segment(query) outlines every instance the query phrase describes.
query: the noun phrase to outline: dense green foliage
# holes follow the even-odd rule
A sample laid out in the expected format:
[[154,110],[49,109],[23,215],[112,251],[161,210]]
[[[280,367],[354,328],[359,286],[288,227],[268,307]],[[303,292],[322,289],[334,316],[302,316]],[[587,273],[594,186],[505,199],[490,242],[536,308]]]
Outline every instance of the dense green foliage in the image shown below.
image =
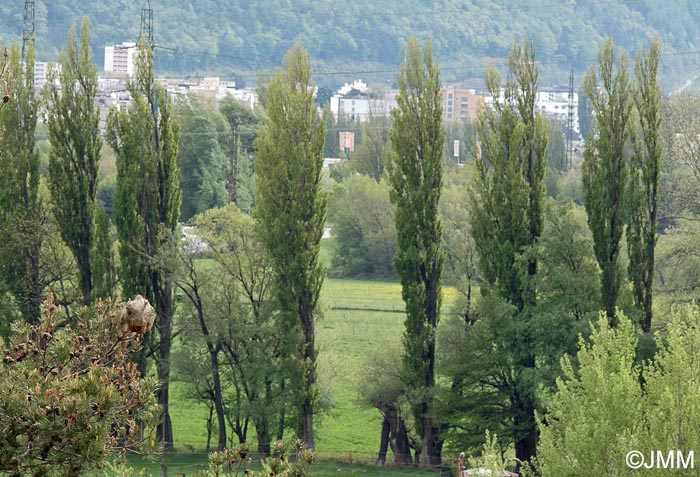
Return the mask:
[[227,190],[227,159],[225,151],[228,146],[226,139],[230,132],[228,124],[222,115],[207,103],[192,96],[177,100],[175,113],[180,126],[182,139],[180,143],[178,161],[180,172],[180,189],[182,194],[181,219],[185,222],[195,215],[209,209],[222,206],[230,200]]
[[111,221],[105,210],[98,206],[95,212],[95,228],[94,245],[91,256],[92,274],[92,293],[94,297],[99,298],[115,297],[117,292],[117,278],[118,272],[115,254],[114,239],[112,235]]
[[[557,380],[557,391],[551,398],[546,416],[540,417],[541,438],[538,457],[542,476],[577,476],[587,473],[594,475],[636,475],[638,471],[629,467],[625,461],[626,454],[632,450],[640,451],[649,465],[651,453],[660,450],[666,457],[669,451],[678,449],[685,456],[700,443],[697,429],[699,413],[697,388],[692,382],[698,371],[697,348],[700,344],[700,313],[695,305],[681,308],[674,313],[664,335],[657,333],[655,339],[659,349],[652,362],[643,367],[637,364],[638,328],[624,316],[618,318],[618,328],[611,328],[606,317],[601,316],[593,330],[590,341],[580,339],[580,348],[575,361],[567,357],[562,360],[563,377]],[[669,469],[659,466],[644,470],[651,475],[668,475]]]
[[[0,334],[7,329],[12,313],[12,295],[23,318],[28,322],[38,323],[43,290],[46,284],[42,282],[40,275],[39,252],[43,238],[41,228],[43,211],[39,194],[39,154],[35,147],[34,137],[39,104],[33,86],[34,77],[33,68],[29,67],[23,72],[19,48],[15,46],[4,59],[3,70],[5,75],[2,79],[8,86],[5,93],[8,100],[0,112],[0,123],[2,131],[0,135],[0,188],[0,319],[7,319],[5,323],[0,324]],[[28,66],[34,63],[33,48],[31,44],[25,60]]]
[[[700,15],[700,8],[694,0],[628,2],[623,0],[573,2],[545,0],[535,0],[525,3],[515,0],[450,0],[435,5],[416,0],[359,1],[353,2],[303,0],[292,2],[277,0],[201,0],[197,2],[175,0],[168,2],[153,2],[155,42],[178,50],[175,54],[165,50],[159,52],[158,69],[186,73],[213,69],[224,74],[253,73],[260,69],[272,69],[296,41],[307,48],[314,59],[331,70],[366,69],[366,65],[398,65],[405,38],[416,35],[420,41],[432,39],[436,56],[442,66],[445,77],[480,76],[484,57],[505,58],[513,41],[526,37],[533,41],[546,68],[545,74],[557,74],[563,84],[572,64],[579,73],[585,71],[606,36],[613,36],[618,44],[629,51],[634,51],[649,38],[656,36],[666,39],[669,54],[695,49],[698,27],[694,19]],[[95,51],[107,44],[139,39],[142,2],[69,0],[36,0],[38,58],[45,60],[54,58],[65,43],[66,25],[77,24],[85,14],[92,19]],[[2,43],[21,37],[23,2],[8,2],[0,7],[0,17],[10,21],[3,30]],[[694,56],[679,55],[665,58],[668,79],[676,84],[683,84],[682,72],[690,73],[698,66]],[[395,78],[395,72],[381,74],[380,80]],[[96,59],[102,61],[101,50]]]
[[285,70],[274,75],[265,87],[263,104],[267,117],[261,127],[256,141],[257,153],[255,163],[257,189],[255,214],[259,222],[260,237],[270,257],[275,275],[274,294],[281,313],[280,328],[287,338],[285,352],[291,374],[290,385],[294,387],[293,399],[298,411],[296,432],[310,449],[314,448],[313,418],[318,401],[315,334],[315,323],[318,301],[324,274],[319,259],[320,243],[326,218],[327,194],[321,188],[322,153],[325,130],[325,118],[318,116],[313,97],[314,86],[311,80],[310,56],[297,44],[284,58]]
[[152,52],[140,45],[136,78],[128,87],[132,97],[132,105],[121,110],[111,109],[108,117],[106,139],[117,155],[117,178],[114,215],[120,242],[122,290],[123,295],[142,294],[154,303],[158,316],[157,374],[160,382],[159,401],[163,412],[162,421],[159,427],[159,437],[166,447],[173,446],[173,437],[168,408],[168,401],[171,337],[173,316],[172,267],[167,255],[173,250],[181,200],[177,162],[179,130],[172,117],[172,99],[165,92],[163,87],[154,83]]
[[653,312],[653,289],[658,218],[659,187],[662,157],[660,97],[661,93],[657,80],[658,67],[661,51],[661,44],[657,40],[651,44],[648,53],[644,50],[638,54],[635,66],[635,79],[634,102],[636,107],[638,122],[635,138],[635,151],[632,157],[630,173],[628,225],[626,231],[629,260],[628,272],[633,285],[636,303],[643,315],[641,322],[643,331],[650,331]]
[[65,51],[61,53],[59,62],[60,70],[49,72],[47,94],[49,103],[47,122],[51,147],[49,155],[49,187],[52,196],[53,214],[58,224],[62,238],[74,256],[78,267],[83,303],[88,306],[91,302],[93,284],[91,256],[95,238],[95,214],[98,170],[102,144],[99,128],[100,112],[95,100],[97,92],[97,69],[93,62],[90,46],[89,22],[87,18],[82,21],[79,46],[76,39],[75,30],[70,29]]
[[496,336],[502,341],[505,333],[508,345],[500,341],[500,347],[512,369],[508,372],[509,404],[513,417],[512,433],[517,458],[525,462],[535,454],[536,432],[534,419],[536,379],[536,357],[534,320],[537,310],[535,277],[538,271],[537,254],[526,253],[529,246],[534,246],[542,233],[543,223],[544,174],[546,166],[547,124],[544,118],[535,116],[534,101],[539,81],[539,73],[533,45],[527,42],[513,47],[509,59],[510,76],[501,95],[501,76],[493,69],[487,72],[486,81],[492,97],[502,99],[495,101],[494,108],[481,110],[477,127],[482,143],[482,157],[478,159],[475,183],[472,195],[471,227],[482,277],[486,285],[481,289],[484,295],[492,294],[505,301],[510,310],[504,313],[511,318],[500,325],[504,327]]
[[[88,299],[143,292],[157,307],[158,325],[125,372],[148,369],[147,356],[153,356],[163,414],[158,436],[167,448],[173,444],[169,405],[171,360],[177,398],[201,403],[202,417],[186,423],[188,433],[200,422],[200,444],[217,438],[213,463],[242,458],[224,447],[250,440],[266,456],[290,428],[310,446],[329,441],[347,448],[377,449],[367,430],[376,423],[380,463],[386,462],[390,446],[396,463],[440,464],[442,454],[478,449],[488,429],[481,464],[503,468],[505,452],[524,460],[536,453],[536,412],[542,412],[543,446],[545,467],[552,451],[586,460],[607,456],[607,466],[625,445],[645,440],[661,446],[698,440],[678,409],[696,419],[691,386],[694,378],[695,310],[684,309],[668,324],[666,311],[695,298],[700,284],[697,216],[699,212],[698,97],[687,93],[664,101],[656,82],[658,43],[638,56],[635,78],[623,88],[628,100],[616,96],[614,51],[609,42],[585,82],[588,95],[582,110],[596,110],[583,169],[564,160],[562,131],[534,115],[533,100],[540,76],[532,42],[516,44],[511,53],[507,81],[490,69],[485,80],[495,99],[494,107],[482,111],[478,124],[454,122],[442,129],[438,68],[430,45],[422,53],[416,40],[409,41],[398,82],[400,91],[392,118],[371,118],[365,123],[319,111],[331,89],[314,89],[309,55],[298,45],[285,57],[286,70],[260,83],[260,105],[253,111],[228,97],[218,108],[186,98],[177,106],[154,81],[152,51],[141,51],[138,74],[128,86],[134,102],[109,114],[104,151],[93,140],[96,120],[78,89],[52,89],[46,106],[52,150],[34,128],[38,102],[30,91],[31,71],[24,75],[15,48],[9,70],[0,70],[7,85],[0,152],[0,254],[0,334],[8,334],[10,320],[38,317],[40,296],[53,292],[63,307],[57,338],[99,311],[79,307]],[[602,338],[588,325],[611,296],[600,275],[620,290],[613,303],[645,310],[641,329],[649,331],[651,311],[655,311],[654,333],[642,333],[623,318],[618,328],[602,321],[598,328],[634,337],[600,355],[630,371],[602,391],[586,382],[592,366],[596,386],[621,370],[586,358]],[[333,263],[336,272],[374,277],[392,274],[392,256],[402,284],[332,283],[330,303],[320,304],[324,263]],[[71,34],[64,60],[74,55],[59,75],[67,85],[74,78],[95,77],[86,41],[79,47]],[[113,212],[119,243],[115,245],[108,214],[94,205],[97,155],[114,194]],[[58,160],[83,146],[91,151],[90,167],[73,176],[57,166]],[[9,366],[22,363],[47,343],[34,338],[5,352]],[[61,192],[90,190],[92,215],[73,213]],[[44,416],[73,429],[70,393]],[[85,294],[84,259],[69,250],[75,241],[60,229],[66,228],[88,252],[92,292]],[[625,424],[618,411],[630,405],[634,429],[617,442],[609,422]],[[314,416],[337,404],[334,422],[315,439]],[[78,438],[59,437],[68,445],[96,446],[91,421]],[[338,130],[355,132],[356,151],[338,152]],[[82,359],[81,337],[60,343],[69,360]],[[321,166],[325,149],[347,160],[327,173]],[[36,399],[21,389],[11,396],[23,414]],[[443,290],[455,305],[441,316],[442,280],[457,286]],[[29,379],[62,376],[35,365]],[[266,472],[299,472],[272,459]],[[456,162],[446,146],[457,138],[463,147]],[[321,245],[327,207],[333,236]],[[11,443],[53,452],[22,436]],[[579,398],[587,405],[572,418],[558,416],[577,408]],[[560,383],[567,381],[577,396],[568,400]],[[611,279],[599,251],[616,266]],[[617,390],[632,396],[616,408]],[[614,124],[619,112],[628,116],[627,127]],[[180,216],[196,227],[178,231]],[[33,431],[30,420],[19,418],[12,422]],[[49,167],[40,167],[38,150],[45,154]],[[333,319],[317,324],[322,309]],[[593,428],[600,430],[602,439],[588,439]],[[53,207],[54,217],[42,210],[42,202]],[[600,409],[595,398],[596,392],[606,397]],[[93,448],[84,457],[101,458]],[[86,112],[84,122],[70,115]],[[553,198],[545,200],[545,181]],[[627,264],[630,281],[620,271]],[[97,374],[115,369],[98,366]]]
[[[448,425],[447,445],[454,450],[477,450],[486,430],[496,433],[503,448],[508,448],[524,429],[512,426],[521,411],[517,399],[522,399],[520,392],[531,397],[534,389],[549,390],[560,371],[558,364],[562,355],[575,353],[578,333],[587,333],[587,322],[596,316],[599,304],[597,266],[592,251],[592,241],[585,222],[585,212],[581,206],[549,200],[545,204],[543,233],[537,243],[527,248],[523,255],[537,257],[538,271],[532,282],[539,292],[537,306],[526,321],[530,331],[530,353],[537,360],[537,367],[515,374],[513,362],[518,356],[518,337],[524,319],[510,303],[492,293],[469,302],[461,299],[438,331],[439,368],[442,375],[450,379],[452,384],[440,391],[439,417]],[[470,273],[465,265],[464,274]],[[537,410],[542,407],[537,400]]]
[[593,235],[595,256],[601,269],[601,293],[602,305],[611,323],[615,323],[616,315],[615,309],[623,277],[620,262],[621,242],[624,229],[627,183],[630,166],[627,144],[629,137],[629,123],[633,108],[631,84],[628,61],[625,52],[616,55],[614,43],[609,39],[599,53],[597,68],[592,67],[584,80],[584,88],[596,113],[592,129],[586,141],[582,174],[588,223]]
[[442,185],[442,156],[445,134],[441,121],[442,112],[439,71],[433,57],[431,42],[426,43],[422,51],[415,38],[407,43],[406,58],[399,75],[399,93],[396,99],[398,108],[391,111],[392,126],[389,135],[393,154],[388,165],[391,203],[395,206],[395,226],[397,238],[397,251],[393,263],[402,285],[402,294],[406,307],[403,371],[405,384],[411,392],[411,401],[417,433],[421,439],[420,464],[426,467],[441,464],[442,439],[432,416],[432,393],[436,383],[435,356],[435,339],[439,316],[441,296],[441,280],[445,257],[442,241],[442,231],[438,207]]
[[381,276],[394,276],[392,263],[396,250],[396,234],[394,226],[394,209],[389,198],[389,188],[386,182],[377,182],[367,175],[353,175],[334,187],[329,203],[329,221],[332,228],[332,233],[336,240],[336,248],[333,260],[334,273],[346,276],[360,276],[364,275]]

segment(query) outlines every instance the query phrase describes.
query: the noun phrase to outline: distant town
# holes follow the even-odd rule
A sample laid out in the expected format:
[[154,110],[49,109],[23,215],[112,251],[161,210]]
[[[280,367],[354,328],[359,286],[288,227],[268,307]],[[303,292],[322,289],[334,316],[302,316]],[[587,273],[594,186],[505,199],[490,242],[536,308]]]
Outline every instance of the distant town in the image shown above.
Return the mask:
[[[391,111],[397,107],[395,98],[398,93],[397,89],[373,89],[360,79],[342,86],[330,98],[330,110],[336,120],[339,115],[344,115],[352,122],[364,122],[373,117],[389,117]],[[124,42],[118,45],[106,46],[104,50],[104,66],[98,78],[99,86],[97,101],[102,111],[103,126],[109,108],[113,106],[120,107],[129,103],[130,97],[126,87],[126,79],[134,74],[137,45],[133,42]],[[230,96],[254,110],[258,101],[257,93],[254,87],[237,88],[235,81],[226,81],[216,76],[189,79],[160,77],[156,79],[169,93],[179,95],[193,95],[216,104],[225,97]],[[483,80],[475,79],[465,83],[453,83],[442,85],[442,113],[444,122],[467,120],[474,122],[480,104],[491,105],[494,100],[485,90]],[[568,136],[570,128],[576,141],[580,138],[578,111],[578,92],[563,87],[541,89],[536,95],[535,112],[561,124],[564,134]],[[46,82],[50,62],[35,62],[35,88],[42,89]],[[342,150],[352,151],[354,147],[353,137],[341,135]]]

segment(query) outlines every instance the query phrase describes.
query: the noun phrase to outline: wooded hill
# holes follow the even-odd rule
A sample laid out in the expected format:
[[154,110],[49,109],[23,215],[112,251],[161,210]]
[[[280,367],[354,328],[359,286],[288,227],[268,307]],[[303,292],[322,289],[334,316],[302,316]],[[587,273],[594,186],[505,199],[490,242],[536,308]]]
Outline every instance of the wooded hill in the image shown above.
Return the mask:
[[[159,50],[157,64],[158,72],[182,75],[209,74],[238,77],[254,83],[258,71],[274,68],[296,40],[309,50],[318,74],[318,83],[333,86],[360,75],[373,82],[394,81],[401,51],[407,38],[432,39],[444,81],[482,76],[486,58],[504,58],[514,40],[528,37],[535,43],[543,77],[547,83],[568,84],[568,71],[573,65],[578,79],[594,60],[604,37],[613,36],[617,44],[632,53],[652,37],[659,37],[665,43],[661,77],[668,87],[678,86],[693,78],[700,59],[700,4],[695,0],[524,0],[357,0],[350,2],[334,0],[151,0],[154,17],[154,34],[157,43],[177,50]],[[37,0],[35,11],[38,60],[56,60],[57,52],[65,45],[66,31],[85,15],[90,16],[95,59],[101,66],[104,45],[135,40],[139,37],[143,0]],[[21,41],[24,1],[13,0],[0,3],[0,41],[4,44]]]

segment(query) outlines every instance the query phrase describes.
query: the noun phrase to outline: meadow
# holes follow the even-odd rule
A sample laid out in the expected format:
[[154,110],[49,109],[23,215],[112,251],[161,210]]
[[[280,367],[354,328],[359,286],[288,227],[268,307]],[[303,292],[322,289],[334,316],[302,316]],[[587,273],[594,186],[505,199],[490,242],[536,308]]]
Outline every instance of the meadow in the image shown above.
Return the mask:
[[[404,308],[400,283],[391,281],[359,280],[327,277],[324,282],[321,299],[321,312],[316,325],[319,382],[323,401],[330,407],[316,419],[316,446],[317,462],[312,469],[315,476],[332,475],[339,477],[354,475],[436,475],[413,469],[378,469],[371,465],[375,460],[379,445],[381,422],[379,411],[361,405],[357,389],[368,357],[381,348],[400,345],[404,327]],[[170,409],[178,455],[167,457],[170,474],[191,474],[203,470],[206,465],[206,423],[208,412],[205,405],[187,398],[184,384],[175,380],[171,385],[171,398]],[[160,464],[136,460],[132,464],[147,475],[160,473]],[[443,314],[449,312],[456,297],[456,290],[446,286],[443,290]],[[328,270],[334,245],[332,240],[324,240],[321,252],[321,261]]]
[[[400,284],[394,282],[327,278],[323,285],[321,312],[316,329],[319,354],[318,363],[319,381],[324,402],[330,405],[329,410],[317,418],[316,445],[320,462],[314,465],[314,475],[324,475],[315,471],[330,463],[334,475],[373,474],[374,467],[353,466],[347,469],[340,464],[373,463],[378,450],[381,425],[380,415],[377,410],[361,406],[356,384],[361,380],[366,361],[376,350],[393,345],[400,346],[404,323],[403,303]],[[171,413],[177,449],[181,452],[201,452],[205,449],[207,409],[204,405],[186,398],[183,384],[175,381],[171,386]],[[171,456],[173,471],[179,465],[203,466],[206,461],[205,454]],[[443,312],[449,311],[457,293],[451,288],[444,288]],[[382,475],[391,475],[386,468]],[[184,464],[176,459],[185,459]],[[404,470],[395,470],[403,474]]]
[[[443,470],[438,472],[412,468],[395,468],[388,466],[381,468],[372,465],[343,462],[333,459],[326,459],[320,458],[314,463],[311,469],[311,476],[316,477],[353,477],[394,476],[437,477],[442,475],[447,476],[447,471]],[[171,456],[167,458],[168,471],[169,475],[196,477],[204,473],[207,467],[207,455],[199,452],[194,454],[183,454]],[[162,475],[160,464],[157,460],[151,462],[136,458],[131,458],[128,464],[144,477],[158,476]],[[91,473],[85,477],[93,476],[97,477],[101,474]],[[114,470],[108,474],[117,475]],[[253,464],[250,469],[258,469]]]

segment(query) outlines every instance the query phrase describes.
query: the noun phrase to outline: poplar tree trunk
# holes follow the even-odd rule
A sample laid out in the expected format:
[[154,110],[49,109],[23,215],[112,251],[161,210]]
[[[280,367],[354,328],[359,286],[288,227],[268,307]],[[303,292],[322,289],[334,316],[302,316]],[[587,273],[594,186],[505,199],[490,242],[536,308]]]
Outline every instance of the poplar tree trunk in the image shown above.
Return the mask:
[[384,466],[386,460],[389,442],[390,433],[391,425],[388,419],[384,417],[382,422],[382,426],[380,438],[380,444],[377,458],[376,463],[377,466]]

